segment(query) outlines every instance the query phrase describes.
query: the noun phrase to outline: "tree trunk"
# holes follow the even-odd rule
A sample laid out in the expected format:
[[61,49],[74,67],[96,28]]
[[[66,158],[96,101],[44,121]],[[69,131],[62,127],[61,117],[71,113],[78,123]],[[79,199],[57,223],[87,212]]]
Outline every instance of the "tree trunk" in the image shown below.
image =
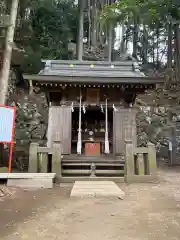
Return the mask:
[[88,46],[90,49],[91,45],[91,2],[92,1],[88,0],[88,21],[89,25],[88,30]]
[[168,69],[171,69],[172,67],[172,23],[169,23],[168,26],[168,52],[167,56],[168,54],[167,59],[168,57],[167,63]]
[[109,23],[108,36],[108,61],[111,62],[112,60],[112,51],[113,37],[113,27],[112,23]]
[[121,28],[122,28],[121,35],[120,50],[121,53],[124,54],[126,50],[125,47],[126,49],[125,44],[125,36],[124,38],[126,31],[126,29],[124,23],[122,23]]
[[8,28],[5,41],[5,45],[4,56],[3,60],[1,73],[0,78],[0,104],[5,104],[6,100],[6,97],[8,89],[8,82],[10,69],[12,50],[14,37],[15,27],[17,15],[18,6],[19,0],[12,0],[12,3],[10,17],[10,25]]
[[77,57],[79,61],[82,61],[83,55],[83,44],[84,28],[84,5],[85,1],[84,0],[80,0],[78,1],[79,13],[79,26],[78,33],[77,48]]
[[153,38],[152,42],[153,40],[152,45],[152,54],[153,66],[155,66],[155,41],[154,36],[153,34]]
[[137,59],[137,50],[138,36],[138,19],[136,15],[134,18],[134,22],[133,37],[133,52],[132,56]]
[[142,60],[143,64],[147,64],[148,60],[147,58],[148,50],[148,34],[147,29],[145,23],[143,26],[143,41],[142,45],[143,49],[143,56]]
[[159,26],[157,26],[156,33],[156,41],[157,39],[156,46],[157,50],[156,55],[156,67],[158,70],[159,64],[159,37],[160,33]]
[[180,31],[179,26],[177,23],[175,26],[174,35],[175,33],[174,40],[174,46],[175,50],[174,52],[175,58],[174,56],[175,60],[175,66],[176,76],[176,80],[179,81],[180,79]]
[[97,26],[96,11],[97,11],[96,9],[97,5],[96,7],[96,1],[93,1],[92,10],[92,40],[91,40],[93,48],[94,47],[96,47],[97,43],[97,28],[96,30]]

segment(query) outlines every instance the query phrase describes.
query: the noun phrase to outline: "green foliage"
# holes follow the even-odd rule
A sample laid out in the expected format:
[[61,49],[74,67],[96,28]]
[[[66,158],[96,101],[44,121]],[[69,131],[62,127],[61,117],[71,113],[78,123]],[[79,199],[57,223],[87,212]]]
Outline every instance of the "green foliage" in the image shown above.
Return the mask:
[[[115,4],[105,6],[102,12],[101,16],[105,24],[112,20],[116,23],[119,23],[125,25],[126,31],[124,38],[126,42],[130,41],[133,42],[133,56],[139,60],[145,62],[144,57],[145,55],[145,59],[149,58],[154,63],[158,66],[164,55],[167,55],[167,45],[168,33],[167,28],[171,22],[173,31],[175,27],[180,24],[180,2],[177,0],[117,0]],[[147,35],[144,38],[144,33]]]
[[165,23],[170,20],[176,22],[180,20],[180,2],[177,0],[119,0],[114,4],[106,6],[103,10],[103,17],[104,15],[106,20],[114,18],[119,21],[129,20],[133,20],[134,16],[138,16],[141,20],[141,22],[144,22],[148,24],[152,24],[158,22]]
[[41,65],[41,59],[67,59],[71,57],[68,51],[68,43],[72,41],[76,41],[77,31],[78,15],[78,11],[77,7],[74,3],[74,0],[30,0],[26,6],[25,5],[23,10],[21,7],[21,12],[29,11],[28,19],[25,18],[21,20],[22,22],[20,31],[22,31],[23,27],[28,21],[28,28],[30,33],[30,37],[27,42],[26,37],[23,37],[21,44],[24,48],[26,53],[25,61],[23,65],[25,72],[33,73],[37,73]]

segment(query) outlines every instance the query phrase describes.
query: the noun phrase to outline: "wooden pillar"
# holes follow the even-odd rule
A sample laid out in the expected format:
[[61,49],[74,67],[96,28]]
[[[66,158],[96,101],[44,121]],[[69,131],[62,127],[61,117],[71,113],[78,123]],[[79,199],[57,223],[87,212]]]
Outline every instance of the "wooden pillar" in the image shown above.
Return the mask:
[[82,131],[81,127],[82,121],[82,111],[81,113],[82,109],[82,101],[81,88],[80,90],[80,95],[79,110],[79,122],[78,131],[78,135],[77,150],[77,154],[81,155],[82,151],[82,135],[81,137]]
[[108,128],[108,114],[107,103],[107,99],[106,97],[106,102],[105,117],[105,154],[109,154],[109,143]]
[[30,144],[29,157],[29,163],[28,172],[33,173],[37,173],[38,169],[38,146],[40,146],[36,143],[32,143]]

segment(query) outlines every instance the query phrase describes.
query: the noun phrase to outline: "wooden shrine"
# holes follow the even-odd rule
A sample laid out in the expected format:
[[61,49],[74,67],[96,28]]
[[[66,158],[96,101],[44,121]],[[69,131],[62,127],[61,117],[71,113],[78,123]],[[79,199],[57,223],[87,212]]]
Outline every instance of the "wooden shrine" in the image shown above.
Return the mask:
[[144,93],[148,90],[156,88],[156,84],[163,83],[163,79],[151,78],[145,76],[140,70],[136,62],[132,60],[128,60],[119,62],[101,62],[49,60],[45,62],[45,68],[37,75],[24,75],[24,78],[29,81],[29,84],[35,93],[44,92],[47,98],[49,106],[49,114],[47,138],[47,147],[51,149],[55,142],[61,144],[61,153],[64,159],[69,156],[76,156],[77,159],[88,156],[99,158],[110,156],[124,156],[126,151],[126,141],[132,142],[132,146],[136,147],[136,110],[133,106],[137,95]]

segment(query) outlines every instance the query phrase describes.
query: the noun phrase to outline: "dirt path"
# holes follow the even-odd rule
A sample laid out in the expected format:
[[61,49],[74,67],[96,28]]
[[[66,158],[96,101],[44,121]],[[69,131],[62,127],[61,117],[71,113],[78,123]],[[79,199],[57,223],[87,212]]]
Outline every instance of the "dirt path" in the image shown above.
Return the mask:
[[[6,211],[6,216],[4,219],[2,209],[0,206],[0,239],[7,240],[22,240],[20,239],[35,240],[53,240],[57,239],[64,240],[105,240],[109,239],[116,240],[120,239],[125,240],[180,240],[180,170],[175,170],[161,171],[160,175],[162,180],[160,184],[153,185],[149,184],[119,185],[125,191],[126,195],[125,200],[113,199],[99,199],[95,198],[87,199],[76,199],[68,198],[71,187],[57,187],[53,190],[49,191],[45,190],[27,193],[22,193],[23,198],[11,199],[1,203],[6,209],[11,208],[10,212]],[[18,212],[15,211],[16,205],[9,206],[8,203],[16,204],[19,203],[19,207]],[[8,221],[11,215],[12,220]]]

